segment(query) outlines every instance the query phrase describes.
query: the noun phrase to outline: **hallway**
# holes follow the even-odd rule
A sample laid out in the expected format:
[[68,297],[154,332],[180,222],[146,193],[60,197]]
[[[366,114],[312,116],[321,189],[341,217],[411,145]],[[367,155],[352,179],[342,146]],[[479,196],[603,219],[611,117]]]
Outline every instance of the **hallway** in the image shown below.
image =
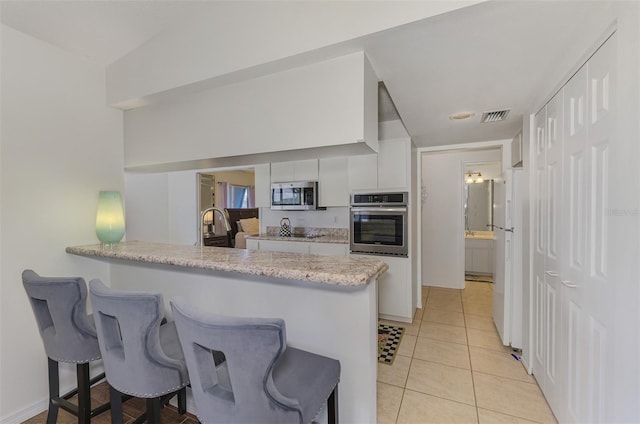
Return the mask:
[[378,423],[416,424],[421,423],[556,423],[555,419],[533,377],[527,374],[520,362],[512,356],[512,350],[502,345],[492,319],[492,284],[468,281],[464,290],[423,287],[422,298],[423,309],[417,311],[412,324],[384,321],[380,322],[405,327],[405,332],[393,365],[378,364]]

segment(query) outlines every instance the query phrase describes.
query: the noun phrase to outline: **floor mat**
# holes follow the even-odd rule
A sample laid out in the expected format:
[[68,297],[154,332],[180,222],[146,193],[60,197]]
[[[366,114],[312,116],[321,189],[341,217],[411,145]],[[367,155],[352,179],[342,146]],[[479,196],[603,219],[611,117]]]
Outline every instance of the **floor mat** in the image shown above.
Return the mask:
[[402,338],[404,331],[403,327],[390,326],[390,325],[379,324],[378,329],[378,361],[385,364],[392,365],[394,360]]

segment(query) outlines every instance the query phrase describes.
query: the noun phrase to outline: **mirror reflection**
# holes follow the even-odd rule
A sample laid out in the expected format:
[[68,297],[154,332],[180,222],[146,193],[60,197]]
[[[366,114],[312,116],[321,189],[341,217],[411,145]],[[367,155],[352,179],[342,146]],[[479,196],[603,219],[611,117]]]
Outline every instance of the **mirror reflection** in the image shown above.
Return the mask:
[[481,182],[467,183],[464,186],[464,191],[465,201],[464,205],[465,219],[465,231],[491,231],[493,228],[493,179]]

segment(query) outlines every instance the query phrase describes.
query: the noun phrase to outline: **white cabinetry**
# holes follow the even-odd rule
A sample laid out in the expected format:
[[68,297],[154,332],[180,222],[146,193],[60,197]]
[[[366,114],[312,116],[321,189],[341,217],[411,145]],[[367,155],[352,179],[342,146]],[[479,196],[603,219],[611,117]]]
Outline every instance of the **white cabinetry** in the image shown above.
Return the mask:
[[384,140],[379,142],[378,154],[362,155],[349,157],[348,164],[349,189],[353,191],[367,189],[391,189],[406,190],[411,184],[411,139],[404,139]]
[[262,250],[283,252],[309,254],[347,256],[348,244],[336,243],[330,243],[308,242],[301,241],[271,240],[247,239],[247,249],[254,250]]
[[[412,304],[412,288],[410,258],[406,258],[390,256],[380,256],[379,259],[385,262],[389,265],[389,269],[378,278],[378,315],[380,319],[385,319],[404,322],[412,322],[413,316],[415,310]],[[353,254],[350,256],[372,257],[368,255],[359,255]]]
[[271,163],[271,175],[270,182],[276,182],[301,181],[314,181],[318,180],[318,159],[310,159],[308,160],[282,162],[277,162]]
[[271,194],[270,189],[270,164],[261,164],[254,167],[255,177],[255,207],[270,207],[270,198]]
[[378,282],[378,296],[379,318],[386,319],[398,320],[408,322],[412,321],[414,309],[411,304],[412,289],[411,284],[410,260],[407,258],[385,257],[381,259],[389,265],[389,270],[381,275]]
[[373,189],[377,188],[378,175],[377,160],[377,154],[367,154],[369,155],[348,156],[348,183],[350,191],[365,189]]
[[327,158],[319,159],[318,168],[319,183],[318,184],[319,195],[318,204],[322,207],[349,206],[349,188],[347,183],[348,175],[347,169],[348,167],[348,161],[346,157],[339,157],[337,158]]
[[378,188],[383,189],[406,189],[410,184],[410,140],[406,139],[400,139],[396,140],[387,140],[379,142],[378,161]]
[[465,241],[465,272],[481,274],[493,274],[494,253],[493,250],[493,240],[473,239],[466,238]]
[[327,255],[346,256],[348,253],[348,244],[328,243],[315,243],[311,242],[313,243],[308,243],[309,247],[309,253],[314,254],[323,255]]

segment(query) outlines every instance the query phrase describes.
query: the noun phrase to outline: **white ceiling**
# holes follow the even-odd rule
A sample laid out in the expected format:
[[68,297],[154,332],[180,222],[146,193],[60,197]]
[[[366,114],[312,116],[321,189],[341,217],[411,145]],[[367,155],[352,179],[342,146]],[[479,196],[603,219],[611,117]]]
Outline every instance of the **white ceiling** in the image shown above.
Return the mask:
[[[379,78],[387,88],[391,98],[381,95],[380,120],[393,119],[394,104],[408,132],[419,147],[504,139],[511,138],[521,126],[523,115],[540,106],[553,85],[560,82],[600,36],[599,16],[609,3],[598,1],[494,1],[483,3],[389,30],[352,42],[365,50]],[[0,15],[2,23],[102,65],[109,64],[133,50],[162,31],[209,6],[212,2],[202,1],[5,1],[1,3]],[[479,123],[482,112],[510,107],[510,113],[504,122],[485,124]],[[465,121],[451,121],[448,116],[459,111],[473,111],[477,115]]]

